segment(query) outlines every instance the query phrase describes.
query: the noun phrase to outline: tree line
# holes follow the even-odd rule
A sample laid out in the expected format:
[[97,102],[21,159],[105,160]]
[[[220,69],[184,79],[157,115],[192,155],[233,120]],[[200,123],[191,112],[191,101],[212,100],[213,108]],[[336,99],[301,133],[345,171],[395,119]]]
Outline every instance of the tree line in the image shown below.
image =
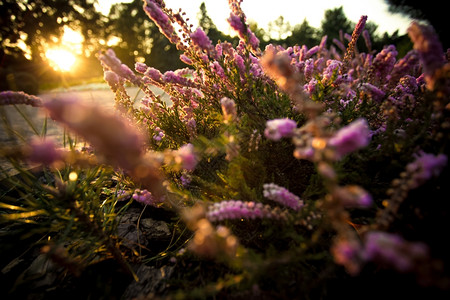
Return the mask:
[[[147,64],[163,71],[187,66],[180,61],[171,59],[179,54],[177,49],[167,41],[153,22],[147,17],[142,8],[142,0],[135,0],[130,3],[119,3],[112,6],[108,16],[104,16],[95,7],[96,0],[71,0],[67,1],[57,0],[0,0],[0,90],[23,90],[37,94],[37,87],[44,82],[58,81],[60,74],[49,67],[45,57],[45,50],[59,43],[65,26],[81,33],[84,37],[79,65],[84,66],[68,75],[74,78],[86,78],[94,76],[101,76],[102,72],[100,65],[96,58],[98,52],[109,47],[114,49],[120,59],[127,65],[133,65],[135,61],[143,61]],[[284,45],[304,45],[311,47],[318,44],[324,35],[328,35],[328,43],[332,43],[334,39],[340,39],[343,33],[351,34],[355,24],[346,18],[342,7],[326,10],[320,28],[311,27],[306,19],[301,24],[291,25],[282,16],[270,23],[268,29],[264,30],[255,23],[248,24],[261,42],[261,48],[270,43]],[[385,33],[381,35],[376,34],[377,25],[369,22],[366,27],[371,36],[373,50],[379,50],[385,44],[395,44],[401,54],[406,53],[412,46],[407,37],[396,32],[392,34]],[[201,3],[197,17],[199,25],[203,28],[213,42],[222,41],[229,41],[235,45],[239,38],[227,35],[219,30],[207,12],[205,4]],[[112,45],[107,42],[116,41]]]

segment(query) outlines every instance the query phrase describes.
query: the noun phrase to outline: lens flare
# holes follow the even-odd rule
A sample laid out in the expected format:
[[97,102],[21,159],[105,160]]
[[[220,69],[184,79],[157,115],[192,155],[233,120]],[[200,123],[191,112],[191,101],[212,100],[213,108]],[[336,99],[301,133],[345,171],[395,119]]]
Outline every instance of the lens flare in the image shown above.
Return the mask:
[[48,49],[45,54],[45,55],[49,61],[50,65],[56,70],[63,71],[61,72],[66,72],[70,71],[74,64],[76,60],[76,59],[75,55],[68,51],[63,49],[55,48],[51,48],[53,49]]

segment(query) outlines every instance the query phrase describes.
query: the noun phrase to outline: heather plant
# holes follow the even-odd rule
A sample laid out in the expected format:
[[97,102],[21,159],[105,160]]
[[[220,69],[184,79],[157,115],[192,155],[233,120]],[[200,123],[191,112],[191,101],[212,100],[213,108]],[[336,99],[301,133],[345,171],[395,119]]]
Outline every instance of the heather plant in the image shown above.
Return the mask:
[[[141,264],[156,266],[170,263],[174,271],[167,281],[171,285],[157,297],[180,298],[297,298],[318,299],[359,292],[355,286],[376,289],[383,284],[393,288],[393,277],[402,288],[417,286],[411,292],[447,294],[449,278],[447,249],[438,230],[448,227],[448,196],[449,62],[432,28],[413,22],[408,32],[415,47],[401,59],[392,44],[377,53],[371,49],[370,37],[364,29],[368,16],[362,16],[351,35],[347,33],[348,45],[333,41],[336,46],[326,47],[327,36],[315,47],[270,45],[260,50],[258,39],[249,27],[239,1],[230,1],[230,23],[240,40],[237,46],[223,40],[214,45],[202,28],[193,28],[184,17],[184,13],[166,8],[164,1],[144,0],[143,9],[164,35],[182,53],[179,59],[186,64],[185,68],[164,73],[141,62],[136,63],[133,70],[122,63],[111,49],[98,54],[107,81],[115,95],[117,112],[108,113],[102,108],[70,99],[43,101],[22,93],[2,92],[0,104],[26,104],[40,107],[86,144],[69,142],[70,146],[60,150],[49,140],[37,139],[23,145],[19,150],[4,149],[1,154],[13,161],[23,159],[44,164],[45,181],[36,182],[36,176],[25,171],[22,181],[12,177],[7,180],[9,189],[2,199],[2,221],[9,226],[17,222],[32,224],[48,237],[47,256],[81,275],[84,267],[111,257],[137,280],[135,266]],[[117,222],[133,204],[157,216],[169,213],[174,236],[162,251],[148,249],[139,243],[132,245],[117,234]],[[126,83],[140,87],[144,94],[137,104],[126,92]],[[366,49],[357,49],[359,36],[364,38]],[[166,95],[153,93],[151,86],[159,87]]]

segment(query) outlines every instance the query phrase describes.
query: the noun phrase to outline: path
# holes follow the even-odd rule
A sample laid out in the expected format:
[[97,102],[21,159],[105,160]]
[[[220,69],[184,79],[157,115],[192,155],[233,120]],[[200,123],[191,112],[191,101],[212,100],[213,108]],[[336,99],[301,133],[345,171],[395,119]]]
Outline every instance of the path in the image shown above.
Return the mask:
[[[105,106],[105,109],[113,109],[114,105],[114,94],[106,84],[97,84],[93,85],[87,85],[74,87],[68,90],[55,90],[43,93],[39,95],[43,100],[57,98],[74,97],[81,100],[95,103]],[[34,131],[25,119],[21,115],[14,106],[2,106],[0,109],[0,117],[3,118],[0,125],[0,147],[7,147],[17,145],[20,141],[17,136],[7,131],[4,125],[7,121],[9,127],[26,140],[35,135]],[[37,131],[41,132],[45,117],[40,109],[24,105],[17,105],[18,109],[27,116]],[[57,141],[62,141],[63,129],[50,119],[47,119],[47,136],[50,136]],[[131,98],[141,99],[144,95],[140,88],[131,87],[126,89]],[[7,174],[16,174],[17,172],[7,160],[0,158],[0,167],[6,170]],[[154,92],[159,95],[163,92],[159,89],[154,87]],[[0,170],[0,179],[4,177]],[[1,116],[4,112],[4,118]]]

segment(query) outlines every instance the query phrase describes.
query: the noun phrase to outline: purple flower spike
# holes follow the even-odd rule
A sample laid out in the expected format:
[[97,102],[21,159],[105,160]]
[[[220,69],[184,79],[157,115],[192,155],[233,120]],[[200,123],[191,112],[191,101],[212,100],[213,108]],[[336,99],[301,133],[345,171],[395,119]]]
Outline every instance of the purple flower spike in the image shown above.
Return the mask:
[[42,101],[39,97],[27,94],[23,92],[7,91],[4,91],[0,92],[0,105],[8,105],[23,104],[30,105],[34,107],[41,107],[42,105]]
[[436,155],[425,153],[420,153],[420,154],[415,161],[407,165],[406,170],[413,173],[412,182],[412,188],[415,188],[421,185],[425,182],[433,177],[437,177],[442,171],[447,164],[448,160],[447,156],[443,154]]
[[414,48],[419,52],[420,58],[423,64],[423,70],[430,88],[432,88],[434,83],[433,77],[434,77],[436,71],[442,67],[445,63],[443,47],[438,38],[432,27],[428,27],[420,24],[416,22],[412,22],[408,30],[408,34],[414,44]]
[[425,244],[418,242],[411,242],[404,240],[401,236],[394,234],[378,231],[371,231],[366,234],[364,241],[364,248],[361,256],[367,261],[372,261],[384,266],[393,268],[401,272],[407,272],[411,271],[422,263],[427,260],[429,253],[429,249]]
[[249,219],[264,218],[285,219],[285,215],[277,208],[273,208],[268,205],[264,205],[261,203],[256,203],[252,201],[249,202],[237,200],[228,200],[217,203],[214,203],[208,210],[206,215],[207,219],[213,222],[218,221],[233,219]]
[[197,30],[191,33],[190,36],[193,43],[193,44],[197,46],[203,50],[209,52],[212,48],[213,50],[213,46],[211,41],[204,31],[200,28],[197,28]]
[[157,200],[148,190],[144,189],[145,190],[136,189],[132,196],[133,199],[138,202],[142,203],[146,205],[155,206],[159,203],[161,203],[162,202],[158,201]]
[[276,119],[268,121],[267,120],[266,127],[264,133],[267,138],[274,141],[277,141],[285,137],[292,137],[294,129],[296,128],[297,124],[295,121],[287,118],[283,119]]
[[181,164],[182,168],[186,170],[193,170],[195,167],[197,163],[197,159],[194,152],[194,146],[191,144],[187,144],[182,146],[175,152],[175,162],[179,164]]
[[345,155],[364,147],[368,145],[370,140],[370,134],[367,121],[364,119],[359,119],[342,128],[336,133],[334,137],[330,138],[328,144],[335,148],[337,157],[339,159]]
[[263,187],[264,191],[263,192],[264,197],[271,200],[293,209],[297,211],[302,208],[304,204],[302,200],[297,196],[291,193],[286,189],[273,183],[268,184],[264,184]]
[[35,163],[41,163],[45,165],[50,165],[62,159],[63,158],[62,151],[57,149],[55,143],[52,139],[46,138],[48,139],[43,139],[36,137],[31,140],[29,144],[30,148],[30,152],[28,156],[29,161]]

